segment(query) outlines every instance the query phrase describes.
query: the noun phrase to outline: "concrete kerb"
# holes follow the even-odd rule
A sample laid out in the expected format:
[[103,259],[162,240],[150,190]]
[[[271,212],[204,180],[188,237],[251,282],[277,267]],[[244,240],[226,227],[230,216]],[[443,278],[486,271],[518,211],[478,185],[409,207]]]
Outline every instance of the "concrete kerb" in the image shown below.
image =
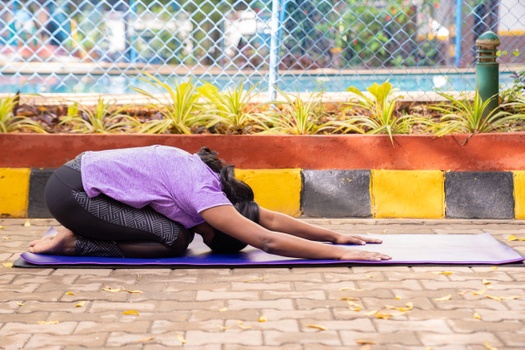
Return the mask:
[[[525,185],[523,171],[493,172],[455,172],[416,170],[315,170],[293,169],[238,169],[236,175],[254,188],[256,199],[262,206],[296,216],[335,218],[347,217],[352,218],[437,219],[451,218],[464,219],[523,219],[525,215]],[[43,196],[45,185],[54,169],[0,169],[0,213],[5,217],[20,217],[43,218],[51,216],[45,205]]]

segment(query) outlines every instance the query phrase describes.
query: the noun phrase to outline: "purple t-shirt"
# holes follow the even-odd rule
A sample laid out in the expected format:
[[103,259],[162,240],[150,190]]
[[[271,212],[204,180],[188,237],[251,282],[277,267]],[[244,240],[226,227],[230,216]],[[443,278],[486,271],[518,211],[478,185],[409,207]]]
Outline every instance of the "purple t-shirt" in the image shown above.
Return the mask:
[[152,146],[91,152],[87,152],[83,155],[81,163],[81,172],[83,185],[88,197],[94,197],[100,194],[104,194],[118,201],[136,208],[141,208],[148,205],[158,212],[188,228],[205,222],[199,213],[213,207],[232,204],[222,191],[219,177],[196,155],[192,155],[180,149],[166,146],[156,145]]

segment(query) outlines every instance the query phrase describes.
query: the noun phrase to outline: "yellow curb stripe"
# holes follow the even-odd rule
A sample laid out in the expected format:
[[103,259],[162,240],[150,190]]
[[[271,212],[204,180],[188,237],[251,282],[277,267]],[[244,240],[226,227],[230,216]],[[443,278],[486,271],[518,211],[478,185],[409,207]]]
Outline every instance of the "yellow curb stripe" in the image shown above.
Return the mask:
[[430,219],[443,218],[445,215],[444,174],[442,171],[394,170],[372,170],[371,175],[371,190],[372,212],[374,218],[421,218]]
[[22,168],[0,168],[0,216],[5,217],[26,217],[29,197],[30,169]]
[[258,170],[244,169],[235,169],[235,175],[238,179],[247,183],[253,189],[255,196],[255,201],[264,208],[272,210],[293,216],[301,216],[300,201],[302,183],[301,176],[301,169],[264,169]]
[[525,171],[513,171],[514,189],[515,211],[515,219],[525,219]]

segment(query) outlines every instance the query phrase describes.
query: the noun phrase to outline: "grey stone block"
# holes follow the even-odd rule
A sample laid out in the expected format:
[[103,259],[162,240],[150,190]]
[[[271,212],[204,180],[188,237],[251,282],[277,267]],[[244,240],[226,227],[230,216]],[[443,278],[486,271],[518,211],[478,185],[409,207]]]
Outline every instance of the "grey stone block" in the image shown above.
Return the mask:
[[312,217],[371,217],[370,182],[370,170],[302,170],[303,186],[301,196],[301,206],[304,215]]
[[30,180],[29,196],[28,213],[28,217],[33,218],[51,218],[52,216],[49,211],[45,203],[44,196],[44,192],[46,184],[54,169],[31,169]]
[[513,177],[511,172],[450,172],[445,174],[446,216],[448,218],[487,219],[514,219]]

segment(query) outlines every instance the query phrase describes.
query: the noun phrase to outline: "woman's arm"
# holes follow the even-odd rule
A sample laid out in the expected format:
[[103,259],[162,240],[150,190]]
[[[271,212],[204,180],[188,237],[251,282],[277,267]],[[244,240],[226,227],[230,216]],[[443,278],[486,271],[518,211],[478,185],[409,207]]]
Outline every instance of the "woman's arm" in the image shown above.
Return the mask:
[[260,217],[259,224],[270,230],[286,233],[299,237],[310,240],[325,242],[329,242],[337,244],[358,244],[362,245],[368,243],[381,243],[381,240],[364,236],[344,235],[324,228],[309,224],[305,222],[284,214],[269,210],[260,207]]
[[243,217],[236,209],[231,206],[219,206],[205,210],[200,213],[203,218],[212,226],[221,231],[248,244],[271,254],[300,258],[313,259],[356,260],[389,260],[389,256],[379,253],[345,249],[337,246],[314,242],[290,235],[269,230]]

